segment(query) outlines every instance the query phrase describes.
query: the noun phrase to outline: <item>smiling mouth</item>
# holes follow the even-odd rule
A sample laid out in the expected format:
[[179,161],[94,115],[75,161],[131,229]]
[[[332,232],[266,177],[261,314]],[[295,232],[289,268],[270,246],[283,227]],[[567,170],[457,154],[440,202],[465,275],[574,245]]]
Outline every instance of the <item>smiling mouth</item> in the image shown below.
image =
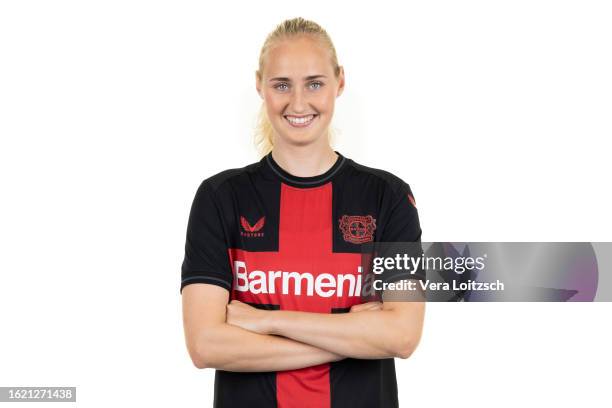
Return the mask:
[[289,115],[285,115],[284,117],[292,127],[305,127],[309,126],[318,115],[319,114],[312,114],[308,115],[301,116]]

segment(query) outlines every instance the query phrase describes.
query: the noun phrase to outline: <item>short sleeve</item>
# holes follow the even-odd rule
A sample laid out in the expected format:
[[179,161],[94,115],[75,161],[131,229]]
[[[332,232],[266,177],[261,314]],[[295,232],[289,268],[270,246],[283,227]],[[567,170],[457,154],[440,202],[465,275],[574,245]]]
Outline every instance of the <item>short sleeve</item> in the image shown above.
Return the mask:
[[[410,187],[407,183],[401,181],[400,186],[393,195],[394,197],[388,210],[382,233],[380,237],[380,242],[387,243],[399,243],[396,245],[385,245],[386,256],[390,256],[394,257],[398,254],[402,255],[407,253],[411,257],[422,257],[421,237],[422,233],[416,206],[416,202]],[[392,282],[404,279],[425,279],[425,271],[419,268],[411,273],[404,271],[386,271],[382,279],[386,282]]]
[[205,180],[198,189],[192,204],[187,228],[184,259],[182,263],[180,293],[186,285],[194,283],[204,283],[213,284],[231,290],[233,278],[229,258],[226,236],[224,231],[220,208],[217,204],[211,187]]
[[421,229],[415,200],[409,185],[402,181],[400,187],[394,196],[383,230],[380,241],[383,242],[420,242],[422,232]]

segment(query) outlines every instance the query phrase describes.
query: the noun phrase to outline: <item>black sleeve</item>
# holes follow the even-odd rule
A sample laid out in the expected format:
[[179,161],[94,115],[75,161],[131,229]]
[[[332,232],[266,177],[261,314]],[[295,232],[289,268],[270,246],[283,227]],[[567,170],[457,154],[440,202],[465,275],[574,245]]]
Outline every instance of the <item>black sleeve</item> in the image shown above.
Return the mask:
[[382,242],[420,242],[422,232],[420,226],[415,200],[409,185],[402,181],[400,187],[394,196],[384,228],[381,239]]
[[[396,245],[385,245],[385,256],[394,256],[399,253],[402,257],[405,253],[412,257],[421,257],[422,253],[421,238],[422,232],[420,224],[415,200],[410,187],[408,184],[400,180],[400,186],[393,195],[393,199],[391,203],[381,236],[380,241],[384,243],[399,243]],[[392,282],[403,279],[425,279],[425,273],[422,268],[418,268],[414,273],[403,271],[386,271],[382,279],[386,282]]]
[[198,189],[194,198],[189,218],[186,237],[185,254],[182,266],[180,293],[186,285],[194,283],[204,283],[213,284],[231,290],[233,279],[229,257],[226,236],[224,231],[220,209],[215,201],[214,193],[205,179]]

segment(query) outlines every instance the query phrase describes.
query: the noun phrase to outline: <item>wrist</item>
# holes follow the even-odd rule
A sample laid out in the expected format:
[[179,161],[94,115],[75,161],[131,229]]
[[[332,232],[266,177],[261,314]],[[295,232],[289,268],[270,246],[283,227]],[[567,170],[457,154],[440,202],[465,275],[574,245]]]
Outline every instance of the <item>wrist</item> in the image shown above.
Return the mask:
[[272,310],[268,311],[265,311],[262,317],[262,323],[265,334],[274,335],[279,334],[276,332],[277,326],[277,311]]

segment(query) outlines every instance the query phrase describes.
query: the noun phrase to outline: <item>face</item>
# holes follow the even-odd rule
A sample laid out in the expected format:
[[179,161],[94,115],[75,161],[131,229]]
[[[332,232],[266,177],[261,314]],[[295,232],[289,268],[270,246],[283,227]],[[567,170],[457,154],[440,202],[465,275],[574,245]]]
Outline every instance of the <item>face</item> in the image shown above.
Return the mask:
[[264,61],[264,65],[261,79],[257,78],[257,91],[265,102],[267,113],[277,137],[281,139],[274,142],[285,142],[296,145],[304,145],[323,140],[326,136],[333,114],[336,97],[342,93],[344,86],[344,73],[341,68],[338,79],[334,74],[329,51],[317,40],[307,37],[300,37],[282,41],[269,49]]

